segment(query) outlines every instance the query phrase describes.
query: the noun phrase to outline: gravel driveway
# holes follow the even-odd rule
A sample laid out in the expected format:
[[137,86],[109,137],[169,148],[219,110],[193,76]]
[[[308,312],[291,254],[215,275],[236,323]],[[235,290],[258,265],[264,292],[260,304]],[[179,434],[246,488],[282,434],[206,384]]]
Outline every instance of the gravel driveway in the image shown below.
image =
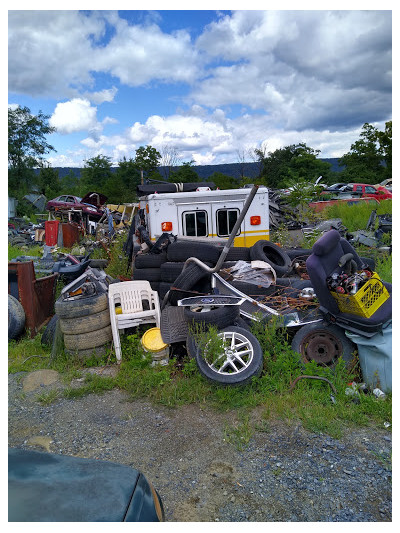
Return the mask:
[[[108,460],[137,467],[153,482],[163,500],[167,521],[185,522],[192,521],[248,522],[391,521],[391,433],[383,428],[351,429],[339,440],[305,431],[299,423],[288,424],[282,421],[268,421],[268,431],[256,431],[243,452],[224,438],[226,428],[237,420],[235,412],[222,413],[192,405],[170,409],[144,401],[129,401],[124,391],[114,390],[101,395],[89,395],[79,399],[60,399],[45,407],[36,400],[38,393],[63,387],[54,371],[44,371],[36,382],[29,381],[33,374],[21,373],[9,376],[9,446],[51,451],[55,453]],[[260,414],[255,410],[253,414],[254,420]]]

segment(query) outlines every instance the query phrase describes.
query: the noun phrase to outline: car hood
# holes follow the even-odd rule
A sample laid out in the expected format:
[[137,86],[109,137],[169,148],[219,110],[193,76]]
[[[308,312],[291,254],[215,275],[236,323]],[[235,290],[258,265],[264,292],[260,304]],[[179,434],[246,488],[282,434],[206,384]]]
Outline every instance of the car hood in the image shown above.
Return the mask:
[[84,203],[92,205],[96,207],[99,207],[104,205],[107,200],[107,196],[104,195],[95,191],[90,191],[92,192],[88,192],[81,200],[81,203]]

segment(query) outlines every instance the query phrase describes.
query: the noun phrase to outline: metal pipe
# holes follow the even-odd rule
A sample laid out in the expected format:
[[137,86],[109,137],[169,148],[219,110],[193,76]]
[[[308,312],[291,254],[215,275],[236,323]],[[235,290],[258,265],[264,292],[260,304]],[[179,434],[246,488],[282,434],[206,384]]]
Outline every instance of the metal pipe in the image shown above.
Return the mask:
[[219,271],[231,247],[238,230],[257,192],[259,187],[258,185],[254,185],[251,190],[240,213],[238,218],[221,253],[216,265],[212,268],[202,262],[200,259],[193,257],[188,258],[185,262],[184,269],[189,262],[194,262],[209,273],[211,274]]

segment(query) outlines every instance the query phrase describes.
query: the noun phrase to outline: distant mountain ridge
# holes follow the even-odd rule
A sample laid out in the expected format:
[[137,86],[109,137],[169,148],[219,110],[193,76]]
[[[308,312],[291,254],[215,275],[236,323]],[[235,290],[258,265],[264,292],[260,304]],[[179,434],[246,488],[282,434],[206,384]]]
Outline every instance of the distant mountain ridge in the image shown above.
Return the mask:
[[[213,165],[202,165],[194,166],[193,168],[200,178],[206,180],[215,172],[219,172],[228,176],[239,179],[243,175],[249,178],[255,178],[259,175],[260,163],[256,162],[247,162],[245,163],[232,163]],[[68,175],[71,171],[77,176],[80,177],[81,173],[81,168],[75,167],[54,167],[59,173],[59,177],[63,178]],[[321,158],[321,161],[327,162],[331,164],[331,170],[334,172],[339,172],[345,168],[341,167],[338,162],[338,158]],[[159,167],[160,174],[164,177],[164,167]],[[112,167],[114,172],[118,167]]]

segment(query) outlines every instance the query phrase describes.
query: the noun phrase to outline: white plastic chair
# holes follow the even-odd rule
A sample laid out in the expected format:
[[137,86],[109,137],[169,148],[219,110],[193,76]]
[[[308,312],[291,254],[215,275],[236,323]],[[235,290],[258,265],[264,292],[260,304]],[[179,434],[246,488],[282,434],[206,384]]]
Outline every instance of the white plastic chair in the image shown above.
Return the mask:
[[[149,281],[136,280],[110,284],[108,291],[110,318],[117,362],[120,363],[121,359],[121,348],[119,330],[133,327],[147,323],[155,323],[156,327],[160,327],[160,311],[158,293],[151,289]],[[121,305],[121,314],[116,314],[116,305]]]

